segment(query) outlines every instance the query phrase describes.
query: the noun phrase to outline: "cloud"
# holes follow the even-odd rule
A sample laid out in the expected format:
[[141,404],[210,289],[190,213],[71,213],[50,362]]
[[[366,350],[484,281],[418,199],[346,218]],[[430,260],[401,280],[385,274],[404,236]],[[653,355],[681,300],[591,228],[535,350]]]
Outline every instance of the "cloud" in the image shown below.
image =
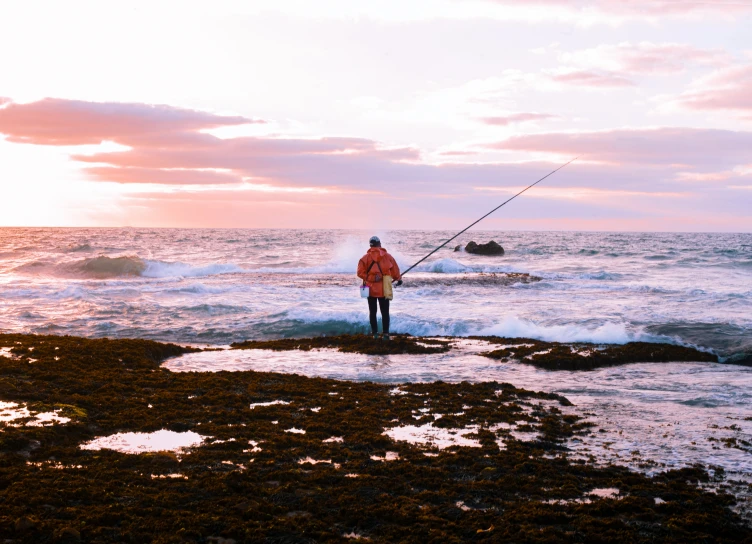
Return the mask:
[[696,64],[711,66],[721,66],[730,62],[730,56],[723,51],[700,49],[690,45],[677,43],[661,43],[643,42],[637,43],[623,42],[615,45],[604,44],[591,48],[568,52],[558,52],[558,58],[560,62],[584,68],[606,70],[623,74],[637,75],[649,74],[666,75],[682,72],[688,66]]
[[536,113],[516,113],[511,115],[485,117],[479,118],[483,123],[496,126],[507,126],[511,124],[545,120],[559,118],[557,115]]
[[684,109],[709,111],[726,110],[732,110],[746,112],[752,112],[752,64],[734,66],[718,70],[707,76],[698,80],[694,84],[694,88],[674,99],[672,103]]
[[635,86],[635,83],[628,79],[613,72],[601,71],[579,70],[564,71],[551,75],[551,79],[555,82],[574,86],[601,88],[628,87]]
[[358,169],[364,166],[387,172],[394,161],[419,160],[419,152],[411,148],[382,149],[370,139],[333,137],[313,139],[239,137],[223,139],[200,131],[214,128],[259,122],[253,119],[239,116],[222,116],[209,113],[172,107],[130,103],[101,103],[56,99],[46,99],[26,104],[13,103],[0,110],[0,131],[11,142],[42,145],[69,146],[93,144],[109,141],[127,146],[129,150],[73,155],[74,160],[97,165],[86,170],[91,179],[121,183],[194,184],[218,184],[237,183],[246,177],[274,184],[285,183],[327,185],[350,184],[358,178]]
[[752,10],[752,5],[739,2],[696,2],[677,0],[491,0],[495,3],[510,6],[541,7],[553,7],[564,8],[578,13],[584,16],[596,12],[625,16],[652,17],[666,15],[684,15],[708,13],[721,13],[726,14],[740,13]]
[[586,155],[587,160],[624,165],[653,165],[666,167],[677,165],[708,169],[721,168],[731,168],[749,161],[749,151],[752,147],[752,132],[710,129],[682,128],[667,127],[647,129],[622,129],[602,131],[567,133],[545,133],[515,136],[486,146],[494,149],[548,153],[567,156]]
[[11,102],[12,100],[9,98],[0,96],[0,106]]
[[438,154],[444,156],[468,156],[477,155],[481,152],[476,151],[464,150],[446,150],[448,151],[443,151]]
[[6,134],[8,141],[14,142],[53,145],[75,145],[98,144],[104,141],[114,141],[126,145],[135,145],[146,140],[160,140],[165,134],[194,133],[203,130],[228,126],[264,122],[239,116],[226,116],[163,105],[154,105],[135,103],[102,103],[51,98],[47,98],[36,102],[21,104],[12,102],[0,110],[0,133]]
[[[739,164],[747,164],[752,133],[690,129],[653,129],[521,135],[485,146],[496,151],[523,151],[550,158],[532,162],[427,164],[413,147],[385,147],[371,139],[348,137],[297,138],[251,137],[220,138],[202,131],[208,124],[248,122],[248,118],[219,116],[166,107],[152,115],[159,130],[143,122],[151,106],[128,105],[138,119],[133,121],[97,104],[63,101],[73,112],[58,106],[55,116],[35,117],[28,112],[40,112],[36,103],[25,104],[30,125],[17,123],[24,112],[17,110],[11,118],[0,116],[0,130],[13,140],[27,144],[66,146],[107,140],[127,146],[126,150],[72,154],[90,179],[125,184],[147,183],[137,196],[131,191],[122,193],[121,201],[128,210],[128,223],[174,225],[268,226],[362,224],[364,205],[377,206],[393,223],[409,216],[411,226],[435,225],[438,217],[462,226],[491,204],[488,199],[497,191],[501,199],[513,188],[533,182],[553,170],[553,156],[585,152],[590,162],[576,162],[546,181],[544,192],[530,194],[504,213],[506,227],[569,218],[586,221],[608,221],[612,218],[662,217],[670,213],[670,204],[659,206],[651,200],[653,194],[665,201],[690,198],[713,180],[701,179],[691,185],[676,172],[703,173],[733,170]],[[446,157],[476,149],[445,150]],[[76,126],[76,111],[81,111],[82,127]],[[62,128],[62,118],[69,123],[69,135]],[[116,219],[102,216],[100,221],[107,225]],[[99,118],[91,112],[104,112]]]
[[88,167],[83,171],[92,179],[98,181],[106,181],[124,184],[141,183],[176,185],[211,185],[241,183],[243,178],[228,172],[205,170],[175,169],[168,170],[131,167]]

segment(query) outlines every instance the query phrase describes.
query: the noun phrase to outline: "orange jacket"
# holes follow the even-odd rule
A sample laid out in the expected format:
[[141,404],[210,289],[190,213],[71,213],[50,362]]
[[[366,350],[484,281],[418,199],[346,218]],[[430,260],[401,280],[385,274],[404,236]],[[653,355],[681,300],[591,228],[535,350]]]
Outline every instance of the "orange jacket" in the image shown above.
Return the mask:
[[[390,275],[394,281],[398,281],[401,277],[399,268],[395,260],[385,249],[378,247],[372,247],[368,251],[359,261],[357,271],[357,276],[364,281],[370,288],[370,296],[379,298],[384,296],[383,289],[383,281],[376,279],[378,275]],[[370,263],[374,263],[372,267]]]

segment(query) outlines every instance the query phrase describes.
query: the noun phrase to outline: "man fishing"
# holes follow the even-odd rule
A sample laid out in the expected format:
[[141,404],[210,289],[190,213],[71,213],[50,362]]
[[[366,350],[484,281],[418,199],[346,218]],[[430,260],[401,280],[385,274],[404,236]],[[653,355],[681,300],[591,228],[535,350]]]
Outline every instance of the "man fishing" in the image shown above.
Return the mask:
[[376,236],[372,236],[369,241],[370,248],[367,252],[358,262],[357,275],[369,289],[368,304],[371,329],[374,339],[378,339],[377,304],[382,316],[383,334],[382,339],[390,340],[390,322],[389,307],[392,296],[391,289],[391,281],[395,280],[395,285],[402,285],[400,270],[395,260],[381,245],[380,239]]

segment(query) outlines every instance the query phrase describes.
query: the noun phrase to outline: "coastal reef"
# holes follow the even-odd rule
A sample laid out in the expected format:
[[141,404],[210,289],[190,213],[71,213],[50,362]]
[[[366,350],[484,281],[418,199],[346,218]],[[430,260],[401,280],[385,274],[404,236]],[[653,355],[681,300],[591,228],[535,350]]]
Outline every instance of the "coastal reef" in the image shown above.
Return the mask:
[[621,345],[600,345],[588,343],[569,343],[547,342],[533,339],[519,338],[508,338],[492,336],[471,337],[504,346],[481,354],[487,357],[505,362],[512,360],[551,370],[590,370],[601,367],[612,366],[638,362],[718,362],[718,356],[692,348],[670,344],[664,344],[641,342],[632,342]]
[[[160,365],[165,359],[193,349],[142,340],[119,340],[0,334],[0,540],[9,543],[103,542],[296,543],[368,541],[429,543],[476,542],[752,542],[752,531],[732,509],[734,497],[701,489],[717,476],[699,466],[660,473],[651,478],[623,468],[570,459],[564,443],[569,436],[597,432],[563,396],[522,390],[504,383],[435,383],[395,385],[348,382],[273,373],[247,372],[172,373]],[[122,451],[130,433],[153,433],[158,431],[193,437],[193,447]],[[100,439],[109,439],[109,449],[94,449]]]
[[[472,339],[502,346],[479,354],[503,362],[515,361],[551,370],[590,370],[601,367],[644,362],[718,362],[718,357],[714,354],[687,347],[670,344],[639,342],[631,342],[623,345],[607,344],[547,342],[528,338],[509,338],[494,336],[473,336]],[[448,337],[438,338],[415,337],[404,334],[392,335],[390,342],[376,339],[369,335],[358,334],[352,335],[343,335],[301,338],[290,338],[271,340],[245,341],[231,344],[231,349],[262,349],[280,351],[296,350],[307,351],[314,349],[334,349],[343,352],[371,355],[425,354],[443,353],[449,351],[457,338]]]
[[407,335],[393,335],[389,341],[374,338],[370,335],[347,335],[293,339],[283,339],[263,341],[247,341],[231,344],[231,349],[265,349],[279,351],[298,350],[305,351],[327,348],[349,353],[358,353],[370,355],[417,354],[427,354],[442,353],[450,350],[450,340],[445,340],[418,338]]

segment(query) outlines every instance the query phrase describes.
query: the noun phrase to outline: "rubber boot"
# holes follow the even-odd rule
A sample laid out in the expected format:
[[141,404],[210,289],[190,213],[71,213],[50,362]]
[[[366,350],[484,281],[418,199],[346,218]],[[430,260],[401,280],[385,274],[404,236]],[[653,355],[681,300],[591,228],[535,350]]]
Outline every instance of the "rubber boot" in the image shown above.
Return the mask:
[[389,334],[387,333],[388,334],[383,334],[382,339],[386,341],[390,341],[391,339]]

